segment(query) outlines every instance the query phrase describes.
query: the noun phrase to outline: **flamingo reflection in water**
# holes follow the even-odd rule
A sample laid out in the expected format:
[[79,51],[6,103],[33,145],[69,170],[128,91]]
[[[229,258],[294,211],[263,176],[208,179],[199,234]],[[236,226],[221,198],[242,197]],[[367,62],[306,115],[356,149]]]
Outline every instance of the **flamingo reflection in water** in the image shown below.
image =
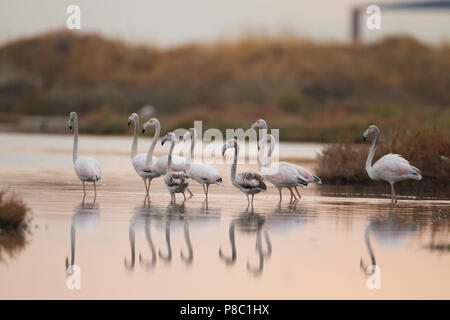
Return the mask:
[[126,269],[130,271],[134,270],[135,264],[135,237],[136,231],[140,233],[140,232],[144,231],[145,235],[151,254],[151,260],[144,259],[141,253],[139,255],[139,259],[140,265],[144,266],[147,270],[151,270],[155,267],[157,259],[156,256],[156,252],[151,235],[151,227],[152,209],[149,205],[148,207],[144,205],[142,206],[140,205],[135,208],[134,213],[130,220],[129,229],[129,237],[131,253],[131,260],[129,263],[125,257],[124,260],[124,265]]
[[[187,246],[187,253],[180,249],[180,256],[182,260],[187,266],[193,264],[194,253],[190,237],[189,226],[189,217],[186,211],[184,204],[176,204],[170,203],[167,208],[158,210],[155,206],[139,206],[135,209],[133,217],[130,220],[129,233],[129,237],[131,253],[131,260],[124,259],[125,268],[130,271],[134,270],[136,257],[135,240],[135,236],[137,232],[145,231],[145,235],[150,249],[151,259],[146,259],[139,253],[139,260],[140,264],[149,270],[154,268],[158,257],[166,264],[171,264],[173,257],[171,239],[171,229],[178,226],[178,222],[181,218],[183,221],[184,238]],[[152,225],[155,225],[155,221],[160,223],[162,222],[164,226],[164,230],[166,247],[165,252],[159,248],[156,255],[156,249],[151,235]]]
[[76,236],[77,231],[86,232],[93,232],[98,226],[100,211],[100,205],[97,203],[88,203],[82,202],[74,208],[74,213],[72,220],[70,236],[71,242],[71,254],[70,265],[69,262],[69,257],[66,257],[65,263],[66,269],[67,274],[72,274],[72,270],[75,263]]
[[412,234],[418,230],[418,222],[413,215],[397,214],[394,211],[394,206],[389,206],[389,215],[382,217],[377,217],[370,222],[369,223],[365,230],[364,235],[365,244],[371,260],[371,265],[367,265],[363,260],[363,258],[360,259],[360,267],[362,271],[368,275],[374,274],[376,270],[377,264],[374,251],[372,246],[371,239],[372,234],[377,243],[385,247],[392,247],[390,248],[401,246]]
[[[256,233],[256,247],[255,247],[259,257],[259,263],[254,267],[247,260],[247,270],[255,275],[259,275],[262,273],[264,266],[264,259],[270,257],[272,252],[272,248],[268,232],[264,226],[265,218],[255,214],[248,215],[247,211],[244,216],[231,220],[229,228],[229,238],[231,246],[231,257],[226,257],[223,253],[222,248],[219,248],[219,256],[225,263],[225,264],[230,266],[235,264],[237,257],[236,243],[235,236],[237,226],[239,231],[246,233]],[[267,250],[268,251],[263,251],[262,238],[263,232]]]

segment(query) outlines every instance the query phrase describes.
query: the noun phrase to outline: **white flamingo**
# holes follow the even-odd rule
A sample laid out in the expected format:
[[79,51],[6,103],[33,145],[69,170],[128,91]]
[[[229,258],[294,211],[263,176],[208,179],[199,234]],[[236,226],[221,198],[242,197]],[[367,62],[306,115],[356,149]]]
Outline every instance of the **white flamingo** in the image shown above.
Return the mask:
[[206,202],[208,199],[209,185],[214,184],[223,185],[223,181],[221,176],[217,169],[207,164],[196,163],[192,163],[192,157],[195,145],[195,141],[197,137],[197,133],[195,128],[190,128],[188,132],[184,136],[183,141],[185,141],[190,135],[191,141],[190,151],[187,160],[185,164],[186,172],[189,177],[197,182],[202,185],[206,198]]
[[[183,171],[174,171],[168,170],[164,177],[164,181],[171,195],[171,198],[174,204],[176,201],[175,193],[182,193],[185,199],[186,198],[184,193],[188,187],[189,182],[189,178],[187,174]],[[177,140],[175,134],[172,132],[170,132],[164,136],[161,141],[162,146],[166,141],[171,141],[170,151],[169,151],[167,163],[168,168],[172,168],[172,155],[176,140]]]
[[231,167],[231,176],[232,184],[241,191],[246,194],[249,206],[250,205],[249,194],[252,196],[251,204],[253,208],[254,195],[263,191],[267,191],[267,187],[264,182],[264,178],[260,174],[253,171],[245,171],[240,173],[236,176],[237,165],[237,161],[239,150],[239,145],[235,138],[223,145],[222,152],[223,157],[227,148],[235,148],[234,161]]
[[134,124],[134,133],[132,145],[131,150],[131,162],[137,173],[143,180],[145,185],[146,193],[145,201],[146,199],[150,200],[149,194],[150,184],[153,179],[162,175],[152,169],[156,164],[157,158],[153,156],[153,152],[160,132],[160,127],[159,122],[155,117],[146,122],[143,127],[143,134],[146,128],[150,126],[155,126],[155,134],[153,138],[152,142],[149,148],[148,153],[141,153],[137,154],[138,135],[139,127],[139,118],[138,114],[134,113],[128,118],[128,126],[130,126],[132,121]]
[[93,182],[95,191],[94,202],[96,198],[96,184],[101,178],[101,168],[99,162],[95,159],[91,157],[78,157],[78,120],[76,112],[71,112],[69,119],[69,130],[74,132],[73,153],[73,161],[75,172],[79,179],[82,181],[84,194],[83,199],[84,200],[86,193],[85,186],[85,182]]
[[263,129],[263,134],[259,144],[258,164],[260,172],[279,190],[280,202],[282,201],[282,188],[285,187],[289,189],[291,193],[291,202],[297,200],[294,193],[292,192],[292,188],[296,191],[300,200],[301,196],[297,188],[299,186],[306,188],[310,182],[314,182],[321,183],[321,180],[306,169],[302,167],[285,161],[281,162],[270,163],[270,157],[264,164],[263,160],[265,148],[267,137],[270,139],[272,150],[268,153],[271,155],[276,142],[272,135],[267,135],[267,125],[264,119],[259,119],[250,127],[253,129]]
[[375,181],[379,180],[383,180],[389,183],[391,187],[391,203],[397,203],[397,198],[394,187],[394,183],[409,179],[416,180],[421,180],[422,178],[420,170],[415,167],[410,165],[408,161],[398,154],[392,154],[390,153],[384,156],[372,165],[372,161],[375,153],[375,150],[379,142],[379,137],[380,131],[375,125],[371,125],[363,134],[364,142],[370,134],[375,134],[375,139],[370,150],[366,163],[366,170],[370,178]]

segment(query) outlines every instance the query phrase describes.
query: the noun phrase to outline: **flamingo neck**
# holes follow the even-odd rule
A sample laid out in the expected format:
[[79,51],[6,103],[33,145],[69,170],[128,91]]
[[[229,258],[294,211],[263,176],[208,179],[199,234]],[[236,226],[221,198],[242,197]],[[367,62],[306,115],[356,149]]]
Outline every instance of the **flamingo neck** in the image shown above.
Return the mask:
[[188,155],[187,160],[185,164],[185,165],[186,172],[189,176],[191,167],[193,153],[195,145],[195,138],[196,140],[195,134],[191,134],[191,140],[190,151]]
[[160,126],[159,122],[156,122],[155,127],[155,133],[148,151],[146,160],[147,164],[147,167],[149,167],[149,169],[152,162],[152,161],[154,149],[155,147],[160,134]]
[[366,163],[366,171],[368,171],[370,170],[372,166],[372,162],[375,152],[376,149],[379,142],[379,132],[378,128],[376,128],[375,135],[375,139],[370,150]]
[[135,126],[134,129],[134,133],[132,145],[131,150],[131,160],[133,161],[137,153],[138,134],[139,124],[139,120],[137,117],[133,119],[133,121]]
[[234,159],[233,163],[231,167],[231,179],[233,184],[235,184],[237,167],[237,162],[239,150],[239,146],[236,140],[234,140],[234,147],[235,151],[234,155]]
[[264,164],[263,160],[266,146],[267,134],[267,130],[265,129],[263,129],[263,133],[259,143],[259,150],[257,159],[258,163],[258,168],[260,171],[263,166],[264,168]]
[[173,141],[172,140],[171,145],[168,156],[167,171],[169,172],[173,171],[171,170],[172,164],[172,155],[175,144],[175,141]]
[[267,143],[267,124],[263,119],[261,127],[262,131],[263,129],[263,134],[259,144],[259,151],[257,160],[258,162],[258,167],[260,171],[261,167],[265,167],[269,165],[274,147],[274,145],[272,139],[273,138],[271,135],[271,147],[269,151],[268,157],[266,161],[264,161],[265,150]]
[[75,164],[76,161],[78,157],[78,120],[75,116],[74,122],[73,120],[74,134],[73,151],[73,163]]

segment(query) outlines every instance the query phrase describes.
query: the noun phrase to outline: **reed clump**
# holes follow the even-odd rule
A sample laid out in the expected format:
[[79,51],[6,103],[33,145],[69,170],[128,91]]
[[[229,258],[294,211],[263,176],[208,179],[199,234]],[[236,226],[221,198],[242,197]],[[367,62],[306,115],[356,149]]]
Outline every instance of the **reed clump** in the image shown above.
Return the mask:
[[28,218],[28,214],[29,210],[24,201],[20,199],[17,195],[8,194],[8,192],[3,189],[0,193],[0,232],[4,232],[14,230],[22,230],[27,229],[29,222]]
[[[382,130],[381,141],[378,147],[374,158],[374,162],[387,153],[393,153],[400,154],[412,164],[421,170],[423,178],[422,183],[429,184],[437,184],[447,186],[450,182],[450,137],[435,129],[418,128],[411,130]],[[321,154],[317,156],[317,173],[325,183],[339,184],[352,183],[359,183],[364,184],[371,181],[365,169],[366,160],[370,149],[370,145],[366,144],[350,142],[340,142],[342,143],[331,144],[325,148]],[[383,132],[388,133],[383,136]]]

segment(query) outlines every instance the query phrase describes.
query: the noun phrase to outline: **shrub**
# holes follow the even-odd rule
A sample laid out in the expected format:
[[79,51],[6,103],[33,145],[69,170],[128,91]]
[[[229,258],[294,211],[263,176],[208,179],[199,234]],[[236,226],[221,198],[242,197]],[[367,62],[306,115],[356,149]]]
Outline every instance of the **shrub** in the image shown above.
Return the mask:
[[25,229],[28,223],[27,218],[28,209],[25,203],[15,195],[9,196],[7,195],[7,191],[2,190],[4,191],[0,191],[0,230],[14,230]]
[[[406,159],[414,166],[420,169],[425,183],[448,185],[450,181],[450,138],[435,129],[429,129],[422,128],[409,131],[400,129],[393,132],[388,139],[381,137],[381,141],[375,154],[373,163],[382,156],[390,152],[402,155]],[[317,158],[318,162],[317,173],[324,182],[337,184],[348,183],[365,183],[370,181],[365,169],[365,164],[370,147],[366,144],[350,143],[340,143],[327,146]]]

